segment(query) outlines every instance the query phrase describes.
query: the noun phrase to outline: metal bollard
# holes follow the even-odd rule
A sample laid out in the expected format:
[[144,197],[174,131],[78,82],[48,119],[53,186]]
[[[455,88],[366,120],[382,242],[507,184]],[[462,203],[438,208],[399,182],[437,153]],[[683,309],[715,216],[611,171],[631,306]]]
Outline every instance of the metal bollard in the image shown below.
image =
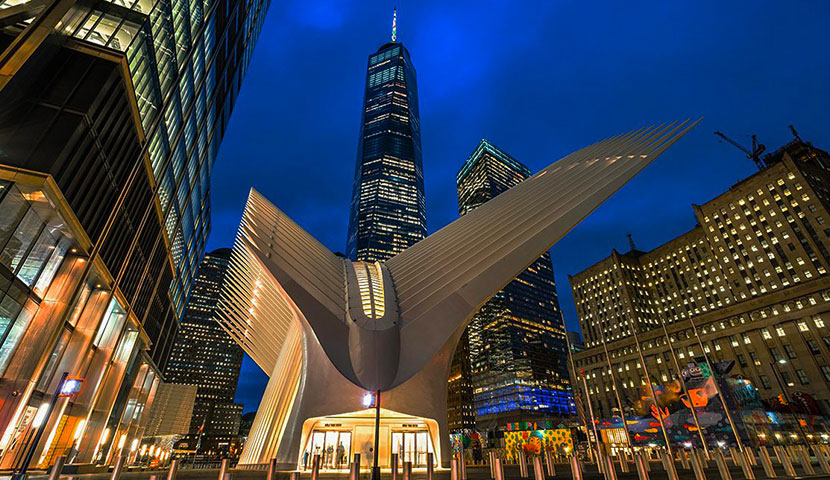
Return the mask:
[[780,450],[778,446],[773,446],[773,452],[776,458],[776,460],[779,464],[783,465],[783,462],[781,456]]
[[556,476],[555,464],[553,456],[550,452],[546,450],[545,452],[545,456],[547,471],[547,475],[552,477]]
[[610,455],[605,455],[606,473],[606,480],[617,480],[616,470],[615,469],[613,459]]
[[527,459],[523,451],[518,451],[518,457],[520,473],[520,478],[528,478],[529,476],[528,470]]
[[51,468],[49,473],[48,480],[58,480],[66,460],[66,456],[58,456],[55,460],[54,464]]
[[777,455],[778,459],[785,471],[786,476],[795,477],[796,475],[795,471],[789,456],[782,446],[777,446],[773,448]]
[[813,445],[813,452],[817,459],[819,465],[821,469],[824,474],[830,474],[830,463],[822,450],[819,445]]
[[692,467],[691,466],[688,459],[688,451],[684,450],[679,450],[678,453],[680,463],[684,470],[688,470]]
[[648,461],[645,456],[642,452],[636,452],[634,455],[637,472],[639,480],[649,480],[649,475],[647,465]]
[[354,460],[352,464],[351,464],[349,480],[359,480],[360,470],[360,454],[355,452],[354,456]]
[[495,452],[491,449],[488,453],[489,463],[490,474],[490,478],[493,479],[495,478]]
[[403,479],[406,480],[411,480],[412,478],[412,462],[410,461],[405,461],[403,467]]
[[459,457],[460,478],[463,480],[467,480],[466,459],[462,450],[459,456],[460,458]]
[[450,472],[450,479],[453,480],[459,480],[458,468],[458,459],[454,454],[451,459]]
[[771,458],[769,454],[768,450],[766,446],[760,446],[759,449],[759,456],[760,462],[764,470],[765,476],[768,478],[776,478],[777,475],[772,464]]
[[758,461],[753,450],[749,447],[745,447],[744,452],[745,452],[745,456],[751,466],[756,466],[758,465]]
[[583,480],[582,470],[580,465],[578,459],[574,453],[570,458],[571,476],[572,480]]
[[171,462],[168,473],[167,480],[175,480],[177,475],[178,470],[180,461],[179,459],[175,459]]
[[320,465],[320,455],[314,455],[312,461],[312,469],[311,476],[312,480],[318,480]]
[[740,467],[741,465],[741,460],[739,456],[736,452],[736,448],[734,447],[729,447],[729,449],[730,457],[734,465],[735,466]]
[[298,471],[292,471],[294,472],[290,472],[290,475],[289,480],[300,480],[300,472]]
[[815,470],[812,465],[810,456],[809,452],[804,446],[800,446],[796,449],[798,450],[801,465],[807,475],[815,475]]
[[693,449],[690,453],[690,460],[691,466],[695,476],[695,480],[707,480],[704,472],[704,466],[703,462],[701,458],[704,454],[701,452]]
[[724,455],[722,451],[718,450],[715,454],[715,459],[717,466],[719,472],[722,480],[732,480],[730,472]]
[[755,480],[755,475],[753,470],[752,465],[749,459],[750,458],[749,447],[744,447],[744,452],[738,452],[741,458],[741,466],[744,476],[746,480]]
[[540,456],[533,456],[532,460],[534,472],[534,480],[545,480],[545,475],[542,469],[542,460]]
[[394,453],[391,456],[391,476],[392,480],[398,480],[398,454]]
[[432,452],[428,452],[430,453],[427,453],[427,479],[430,480],[434,480],[434,455]]
[[495,466],[495,480],[504,480],[504,472],[503,468],[502,459],[497,457],[496,456],[494,460]]
[[126,461],[126,456],[119,456],[113,469],[110,479],[113,480],[118,480],[122,472],[124,465]]
[[606,474],[605,472],[607,465],[604,459],[605,455],[603,451],[599,450],[598,449],[595,459],[599,475],[603,478],[605,478]]
[[158,475],[154,474],[149,477],[149,480],[160,480]]
[[229,464],[229,459],[223,459],[221,462],[219,473],[218,480],[224,480],[226,472],[227,472]]
[[274,480],[274,476],[276,472],[277,461],[276,458],[272,458],[269,462],[268,470],[266,480]]
[[674,459],[670,453],[667,450],[662,453],[662,461],[664,469],[667,473],[669,480],[679,480],[678,474],[675,466]]

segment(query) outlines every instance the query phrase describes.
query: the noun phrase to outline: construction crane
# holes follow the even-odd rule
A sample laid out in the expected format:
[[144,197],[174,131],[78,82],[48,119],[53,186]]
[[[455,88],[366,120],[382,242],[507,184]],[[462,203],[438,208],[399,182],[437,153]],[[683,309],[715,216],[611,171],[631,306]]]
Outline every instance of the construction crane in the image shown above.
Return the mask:
[[758,143],[756,135],[752,134],[752,146],[751,150],[728,137],[720,131],[713,132],[716,135],[745,153],[747,158],[752,160],[760,171],[765,167],[760,156],[766,149],[765,145]]

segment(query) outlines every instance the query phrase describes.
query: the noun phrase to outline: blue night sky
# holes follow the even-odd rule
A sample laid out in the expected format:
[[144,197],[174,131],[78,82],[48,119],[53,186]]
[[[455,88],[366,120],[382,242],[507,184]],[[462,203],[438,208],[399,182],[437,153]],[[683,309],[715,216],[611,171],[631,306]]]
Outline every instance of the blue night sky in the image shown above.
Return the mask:
[[[635,2],[519,1],[398,1],[398,39],[408,47],[418,74],[428,225],[431,234],[457,217],[455,173],[482,137],[486,138],[536,171],[573,151],[598,140],[649,123],[703,116],[701,124],[552,248],[558,291],[568,327],[578,329],[568,278],[617,249],[627,251],[626,232],[631,232],[639,249],[648,250],[695,226],[691,204],[707,202],[756,168],[739,151],[715,138],[712,131],[721,130],[747,145],[753,132],[772,150],[791,139],[787,124],[794,124],[804,139],[829,149],[830,72],[827,35],[830,1],[639,1]],[[254,186],[333,251],[344,251],[367,57],[390,38],[392,1],[273,0],[212,175],[213,227],[208,249],[231,246],[249,188]],[[267,378],[247,357],[236,396],[248,412],[256,409]]]

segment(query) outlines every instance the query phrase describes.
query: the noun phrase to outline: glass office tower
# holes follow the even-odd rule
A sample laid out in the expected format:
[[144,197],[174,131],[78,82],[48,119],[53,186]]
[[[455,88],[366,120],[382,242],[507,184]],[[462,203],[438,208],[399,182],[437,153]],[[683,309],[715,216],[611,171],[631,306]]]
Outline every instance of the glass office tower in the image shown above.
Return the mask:
[[[574,405],[568,376],[566,330],[556,291],[553,269],[549,253],[545,252],[514,280],[488,300],[472,318],[458,348],[468,348],[476,427],[490,431],[511,422],[557,420],[574,413]],[[529,177],[531,173],[528,168],[486,140],[482,140],[456,176],[460,216],[465,214]]]
[[390,258],[426,236],[426,219],[416,73],[408,52],[402,44],[393,40],[369,56],[362,119],[352,197],[347,246],[347,254],[352,260],[371,261],[382,261]]
[[218,436],[228,443],[236,440],[243,406],[234,402],[243,356],[243,350],[220,325],[216,317],[221,289],[229,266],[231,249],[223,248],[206,254],[201,263],[171,355],[164,372],[165,382],[198,386],[190,426],[190,434],[197,436],[201,433],[202,446],[212,445]]
[[[130,446],[142,435],[154,394],[171,348],[210,227],[208,199],[210,172],[269,2],[254,0],[0,0],[0,306],[0,468],[20,468],[27,451],[34,451],[31,466],[48,466],[56,456],[68,453],[70,463],[110,463],[121,454],[136,458]],[[37,413],[53,394],[63,373],[84,380],[79,394],[60,399],[52,411]],[[31,445],[37,430],[44,431],[36,445]]]

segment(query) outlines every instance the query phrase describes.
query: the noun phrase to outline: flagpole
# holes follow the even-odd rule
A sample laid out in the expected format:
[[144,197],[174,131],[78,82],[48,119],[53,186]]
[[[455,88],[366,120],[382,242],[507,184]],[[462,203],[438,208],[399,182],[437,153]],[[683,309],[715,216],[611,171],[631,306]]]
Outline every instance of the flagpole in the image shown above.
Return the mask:
[[[568,352],[568,356],[570,364],[571,375],[571,379],[577,379],[575,383],[579,383],[576,373],[575,363],[573,357],[573,351],[570,339],[566,332],[565,336]],[[587,387],[585,390],[585,400],[588,405],[591,415],[591,423],[594,431],[595,439],[598,443],[598,438],[592,408],[588,394]],[[588,439],[588,443],[589,449],[593,450],[593,446],[590,437],[586,419],[584,413],[584,406],[579,413],[585,427],[586,438]],[[583,397],[579,393],[578,385],[576,386],[571,385],[575,399]],[[581,372],[583,382],[584,384],[584,372]]]

